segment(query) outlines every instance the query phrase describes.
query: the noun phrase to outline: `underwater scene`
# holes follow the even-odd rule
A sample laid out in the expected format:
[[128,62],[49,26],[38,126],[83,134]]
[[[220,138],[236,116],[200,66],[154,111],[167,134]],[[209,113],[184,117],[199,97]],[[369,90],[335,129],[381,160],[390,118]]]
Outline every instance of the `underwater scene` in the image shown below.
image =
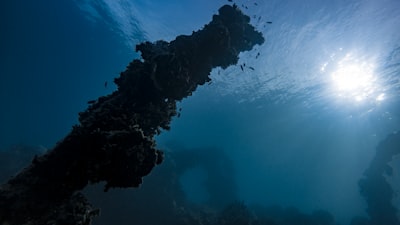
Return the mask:
[[175,0],[14,0],[1,2],[0,27],[0,177],[0,225],[369,225],[400,225],[400,0]]

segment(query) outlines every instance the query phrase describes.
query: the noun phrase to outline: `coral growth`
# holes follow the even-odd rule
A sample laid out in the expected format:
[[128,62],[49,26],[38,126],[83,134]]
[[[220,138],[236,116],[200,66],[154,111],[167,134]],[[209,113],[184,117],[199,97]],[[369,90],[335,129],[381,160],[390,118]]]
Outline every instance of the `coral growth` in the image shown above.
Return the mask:
[[60,224],[64,215],[68,214],[67,209],[73,208],[84,209],[85,213],[77,213],[75,218],[68,218],[69,224],[86,224],[95,213],[83,197],[73,197],[76,192],[82,189],[89,183],[106,182],[105,190],[116,187],[138,187],[142,182],[142,177],[150,173],[154,166],[161,163],[163,158],[162,152],[156,149],[153,137],[163,129],[168,129],[172,117],[176,115],[176,102],[190,95],[199,86],[210,80],[209,75],[212,69],[219,66],[225,68],[237,62],[239,53],[251,49],[254,45],[263,43],[264,37],[249,24],[250,18],[242,13],[236,6],[225,5],[219,9],[219,15],[214,15],[212,21],[201,30],[189,36],[179,36],[172,42],[159,41],[155,43],[146,42],[138,45],[136,49],[141,52],[142,60],[133,60],[115,81],[118,90],[93,102],[85,112],[80,113],[78,125],[48,153],[33,160],[32,164],[0,188],[0,222],[14,225],[33,224],[47,224],[49,217],[55,218],[53,224]]
[[[394,192],[384,176],[385,172],[392,170],[391,169],[388,164],[394,156],[400,154],[400,132],[391,134],[378,145],[375,157],[373,159],[369,167],[364,173],[365,177],[359,181],[361,195],[365,198],[368,206],[367,212],[370,217],[369,225],[400,225],[400,221],[397,217],[398,210],[392,205],[392,200],[394,196]],[[388,175],[391,175],[390,171]]]

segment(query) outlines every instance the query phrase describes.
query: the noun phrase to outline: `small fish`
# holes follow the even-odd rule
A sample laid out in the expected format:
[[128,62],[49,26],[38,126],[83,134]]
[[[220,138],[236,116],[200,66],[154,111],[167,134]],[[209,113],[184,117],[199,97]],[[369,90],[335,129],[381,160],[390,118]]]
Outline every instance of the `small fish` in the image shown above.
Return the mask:
[[250,69],[254,71],[255,69],[254,68],[250,66],[251,67],[247,67]]
[[240,65],[241,70],[244,71],[243,66],[244,65]]
[[257,6],[259,5],[255,2],[254,5]]
[[272,24],[272,22],[270,21],[268,21],[265,23]]
[[260,52],[258,52],[256,56],[256,59],[260,56]]
[[232,0],[228,0],[228,2],[232,2]]
[[105,80],[104,87],[107,88],[108,82],[106,81]]

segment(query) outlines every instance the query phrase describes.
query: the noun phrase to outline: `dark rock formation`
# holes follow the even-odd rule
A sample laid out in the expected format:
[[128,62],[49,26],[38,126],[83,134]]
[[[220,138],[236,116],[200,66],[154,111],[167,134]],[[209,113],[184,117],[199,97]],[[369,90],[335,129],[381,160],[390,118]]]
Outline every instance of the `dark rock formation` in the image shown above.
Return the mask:
[[179,36],[172,42],[159,41],[155,43],[146,42],[137,46],[137,51],[141,52],[142,60],[133,60],[115,81],[118,90],[93,102],[85,112],[80,113],[78,125],[74,126],[71,132],[45,155],[33,159],[32,164],[6,183],[0,187],[0,223],[13,225],[72,224],[89,224],[92,217],[97,214],[83,196],[75,193],[90,183],[105,181],[105,190],[116,187],[136,187],[140,185],[143,177],[150,173],[154,166],[162,162],[163,153],[156,149],[153,137],[163,129],[168,129],[172,117],[176,115],[176,102],[190,95],[199,86],[210,80],[209,76],[211,69],[218,66],[225,68],[237,62],[239,52],[251,49],[254,45],[263,43],[264,39],[249,23],[250,18],[239,11],[236,6],[225,6],[219,9],[219,15],[214,15],[213,20],[202,29],[189,36]]
[[[392,204],[392,200],[394,196],[394,192],[384,176],[385,172],[389,177],[391,174],[391,169],[388,163],[392,160],[393,156],[400,154],[400,132],[397,132],[388,136],[385,140],[380,143],[377,148],[376,154],[369,167],[364,173],[365,177],[359,181],[361,195],[365,198],[368,206],[367,212],[370,217],[369,225],[400,225],[400,223],[397,217],[397,209]],[[365,222],[359,224],[366,223]]]

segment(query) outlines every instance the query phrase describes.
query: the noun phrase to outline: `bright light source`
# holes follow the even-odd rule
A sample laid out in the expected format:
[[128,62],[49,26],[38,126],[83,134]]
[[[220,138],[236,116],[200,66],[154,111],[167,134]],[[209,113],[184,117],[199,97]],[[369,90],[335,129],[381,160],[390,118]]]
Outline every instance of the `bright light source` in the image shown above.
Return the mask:
[[332,78],[335,84],[339,90],[347,92],[354,92],[361,91],[361,89],[369,88],[373,83],[374,79],[372,74],[369,68],[362,65],[352,64],[347,65],[342,65],[332,74]]
[[374,74],[374,67],[372,64],[365,62],[361,62],[353,57],[351,54],[347,54],[342,60],[338,62],[336,70],[331,73],[331,78],[334,89],[338,96],[347,98],[352,99],[358,102],[361,102],[367,99],[373,98],[377,101],[382,101],[384,98],[384,94],[376,95],[377,85],[377,80]]

